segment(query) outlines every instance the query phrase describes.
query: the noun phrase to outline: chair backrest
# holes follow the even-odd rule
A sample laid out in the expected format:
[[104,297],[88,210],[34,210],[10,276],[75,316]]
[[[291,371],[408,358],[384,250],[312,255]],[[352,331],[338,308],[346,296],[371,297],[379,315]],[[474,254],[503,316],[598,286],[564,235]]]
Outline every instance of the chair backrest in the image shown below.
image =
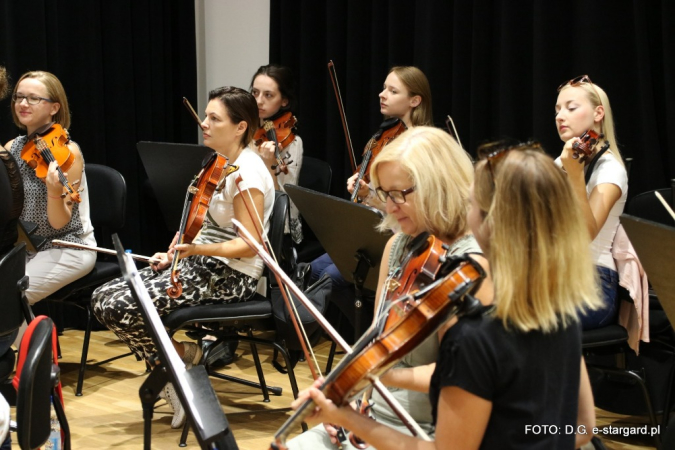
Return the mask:
[[21,175],[14,157],[8,152],[3,149],[0,152],[0,187],[0,253],[3,253],[11,248],[16,241],[18,233],[17,228],[17,223],[24,206],[24,190]]
[[673,189],[669,188],[666,188],[655,191],[650,191],[639,194],[629,200],[625,208],[625,213],[645,219],[671,226],[673,225],[673,219],[656,196],[654,192],[658,192],[671,207],[675,199],[673,196]]
[[51,429],[51,396],[53,391],[52,370],[55,333],[53,322],[45,316],[39,316],[29,326],[22,339],[19,356],[19,363],[14,383],[17,388],[17,402],[16,409],[17,433],[20,449],[36,449],[43,445],[49,437]]
[[310,189],[327,194],[329,193],[332,179],[332,169],[328,163],[319,159],[307,156],[303,156],[302,165],[298,180],[298,186],[304,187]]
[[97,233],[97,238],[104,237],[107,242],[112,234],[118,231],[124,226],[126,207],[126,184],[123,176],[116,170],[107,166],[88,163],[86,167],[87,180],[89,191],[90,213],[91,221]]
[[26,255],[25,250],[25,244],[23,243],[17,245],[0,259],[0,292],[2,292],[2,314],[0,314],[0,336],[4,336],[13,332],[19,328],[25,319],[25,310],[22,304],[25,300],[22,295],[22,290],[20,287],[20,283],[25,276]]
[[286,221],[288,220],[290,207],[290,201],[288,195],[281,191],[275,191],[275,200],[270,220],[270,225],[268,235],[272,249],[284,269],[289,270],[287,266],[293,264],[292,257],[292,249],[290,239],[286,239],[284,233]]

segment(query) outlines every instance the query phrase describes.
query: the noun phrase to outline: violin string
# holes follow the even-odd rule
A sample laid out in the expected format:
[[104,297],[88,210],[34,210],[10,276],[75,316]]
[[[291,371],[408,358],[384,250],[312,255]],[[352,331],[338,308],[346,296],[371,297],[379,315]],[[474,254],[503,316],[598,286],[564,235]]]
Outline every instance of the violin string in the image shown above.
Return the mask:
[[[276,263],[279,264],[276,256],[272,250],[272,246],[260,217],[261,217],[256,207],[249,189],[247,189],[248,196],[257,220],[261,228],[260,234],[263,240],[267,245],[270,250],[270,253]],[[319,376],[322,376],[322,374],[315,354],[309,343],[310,342],[305,330],[300,321],[298,320],[300,330],[306,343],[308,348],[308,352],[311,356],[314,363],[315,368],[318,372]],[[285,289],[289,300],[290,306],[293,310],[295,317],[299,319],[300,316],[296,306],[293,301],[291,301],[290,291],[284,286],[280,286],[280,289]],[[239,176],[235,182],[236,186],[242,196],[243,194],[239,186],[239,183],[243,177]]]
[[[47,145],[40,139],[36,139],[38,148],[42,157],[48,164],[54,161],[56,161],[51,151]],[[67,189],[70,194],[74,191],[71,188],[67,179],[61,170],[60,166],[57,166],[57,172],[60,181],[63,186]]]

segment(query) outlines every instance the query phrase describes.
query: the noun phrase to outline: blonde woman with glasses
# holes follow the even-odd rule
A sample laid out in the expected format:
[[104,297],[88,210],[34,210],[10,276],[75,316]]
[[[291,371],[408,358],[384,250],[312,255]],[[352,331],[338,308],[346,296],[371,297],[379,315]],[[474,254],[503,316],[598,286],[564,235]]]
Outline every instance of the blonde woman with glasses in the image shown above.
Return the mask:
[[[393,142],[384,148],[372,164],[371,175],[376,194],[386,206],[386,215],[380,227],[388,230],[393,229],[397,232],[388,242],[381,260],[375,307],[377,312],[383,293],[387,291],[390,275],[397,273],[418,237],[425,237],[428,232],[448,245],[448,252],[453,255],[469,253],[487,269],[487,263],[468,225],[469,191],[473,176],[473,166],[467,154],[457,142],[444,131],[431,127],[420,126],[405,131]],[[434,334],[400,361],[381,381],[392,389],[392,395],[401,403],[427,434],[433,435],[434,430],[431,406],[426,392],[414,382],[421,377],[429,378],[438,357],[440,337]],[[330,423],[347,424],[325,419],[325,426],[316,427],[288,443],[289,450],[330,449],[340,440],[339,429]],[[371,411],[376,423],[410,435],[407,429],[378,393],[374,391]],[[485,280],[476,296],[488,305],[492,297],[492,287],[489,280]],[[350,424],[346,428],[376,448],[380,448],[379,440],[371,440]],[[341,442],[342,449],[353,449],[351,442]],[[367,424],[373,422],[360,415],[360,420]]]
[[478,314],[461,319],[443,335],[433,377],[418,376],[417,386],[429,392],[436,432],[434,441],[423,441],[393,430],[384,424],[364,418],[348,407],[335,407],[315,386],[301,393],[295,407],[311,396],[317,406],[312,418],[346,427],[378,449],[433,449],[576,448],[590,441],[595,418],[590,384],[581,355],[581,334],[578,312],[597,308],[599,303],[592,262],[588,250],[590,241],[587,233],[570,231],[585,229],[584,219],[570,183],[552,159],[535,148],[528,146],[513,152],[511,148],[489,148],[489,160],[477,163],[468,219],[469,226],[489,262],[494,288],[494,308],[486,308]]
[[[592,241],[591,248],[603,295],[604,307],[581,318],[583,329],[593,329],[616,322],[619,307],[617,298],[618,274],[611,250],[627,197],[628,185],[627,173],[616,142],[614,123],[608,97],[602,88],[592,82],[586,74],[564,83],[558,88],[559,92],[555,108],[555,120],[559,136],[565,144],[557,162],[564,168],[573,187],[573,192],[579,201],[585,224]],[[588,130],[594,131],[600,136],[587,158],[580,158],[575,148]]]

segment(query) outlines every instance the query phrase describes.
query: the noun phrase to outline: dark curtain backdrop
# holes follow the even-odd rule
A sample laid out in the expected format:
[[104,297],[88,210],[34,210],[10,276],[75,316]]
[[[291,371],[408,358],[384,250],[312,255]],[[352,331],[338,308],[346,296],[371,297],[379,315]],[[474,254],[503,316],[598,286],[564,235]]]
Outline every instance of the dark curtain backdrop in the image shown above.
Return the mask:
[[[182,0],[63,0],[6,0],[0,3],[0,64],[5,66],[14,83],[28,70],[44,70],[54,73],[64,85],[72,113],[71,138],[80,144],[87,163],[105,164],[119,170],[126,179],[128,192],[126,224],[120,235],[124,245],[138,253],[151,253],[167,247],[172,236],[165,225],[136,150],[136,143],[141,140],[196,143],[197,136],[195,124],[181,104],[182,96],[196,100],[196,62],[194,2]],[[11,119],[9,98],[0,103],[0,139],[3,144],[19,134]]]
[[290,66],[294,71],[299,92],[298,123],[306,154],[330,161],[333,168],[333,194],[344,195],[346,178],[351,174],[342,128],[326,64],[331,58],[335,63],[355,151],[360,152],[381,121],[378,96],[389,68],[395,65],[416,65],[428,76],[432,90],[435,125],[443,127],[447,113],[454,118],[463,146],[473,154],[479,142],[502,137],[537,138],[553,156],[563,148],[554,123],[554,109],[559,83],[585,73],[608,92],[615,118],[618,138],[623,156],[634,158],[629,195],[668,185],[668,179],[675,177],[675,2],[667,0],[568,0],[454,0],[356,0],[321,2],[313,0],[271,0],[270,61]]

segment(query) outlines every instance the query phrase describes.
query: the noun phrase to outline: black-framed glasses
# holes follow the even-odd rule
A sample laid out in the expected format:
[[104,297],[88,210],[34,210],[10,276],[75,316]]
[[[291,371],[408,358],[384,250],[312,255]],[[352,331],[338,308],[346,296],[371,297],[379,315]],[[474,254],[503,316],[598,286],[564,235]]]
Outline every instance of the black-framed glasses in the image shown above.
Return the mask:
[[406,195],[407,195],[415,191],[416,187],[413,186],[404,190],[396,190],[386,191],[379,187],[375,189],[375,191],[379,199],[386,204],[387,198],[391,198],[392,201],[396,204],[402,204],[406,202]]
[[25,99],[29,105],[37,105],[42,101],[46,101],[51,103],[55,102],[51,99],[37,96],[33,95],[27,95],[29,96],[18,94],[12,94],[12,101],[16,103],[21,103]]

